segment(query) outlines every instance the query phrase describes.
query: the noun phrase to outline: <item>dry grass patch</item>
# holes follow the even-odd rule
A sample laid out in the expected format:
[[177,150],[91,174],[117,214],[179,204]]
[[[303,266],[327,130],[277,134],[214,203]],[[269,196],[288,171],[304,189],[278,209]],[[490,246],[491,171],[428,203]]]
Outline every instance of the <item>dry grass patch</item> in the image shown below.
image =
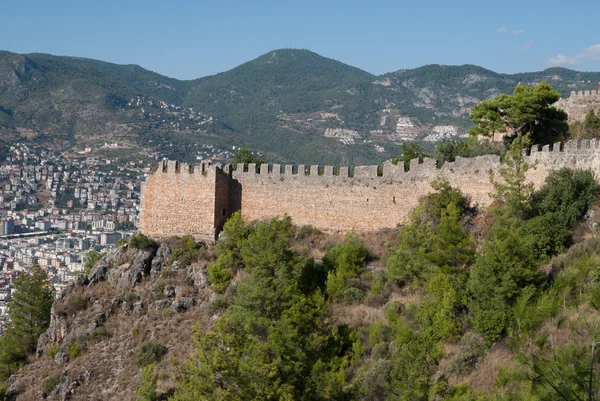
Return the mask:
[[247,280],[249,277],[249,273],[244,269],[238,269],[235,273],[232,278],[232,284],[236,285]]
[[500,369],[512,366],[517,366],[517,362],[513,358],[512,354],[503,343],[498,343],[488,351],[486,355],[478,362],[476,369],[469,374],[464,376],[456,376],[449,378],[449,385],[454,386],[460,383],[467,382],[474,391],[480,391],[486,393],[494,392],[494,386]]
[[333,304],[330,311],[330,315],[340,324],[345,324],[353,327],[357,327],[361,325],[369,325],[379,321],[385,320],[385,314],[383,309],[370,307],[362,304],[356,305]]
[[388,305],[393,302],[397,302],[403,305],[420,304],[423,299],[423,294],[419,291],[415,291],[406,294],[392,293],[389,297]]

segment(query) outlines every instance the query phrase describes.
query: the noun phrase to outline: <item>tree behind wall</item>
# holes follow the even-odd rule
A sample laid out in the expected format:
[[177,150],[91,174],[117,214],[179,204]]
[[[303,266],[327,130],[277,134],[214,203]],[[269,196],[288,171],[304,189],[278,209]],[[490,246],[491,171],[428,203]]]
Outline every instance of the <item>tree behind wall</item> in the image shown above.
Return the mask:
[[482,101],[474,106],[469,117],[476,125],[469,129],[470,135],[490,137],[495,133],[505,133],[510,140],[520,134],[530,133],[534,144],[550,144],[564,139],[568,136],[569,128],[567,122],[567,114],[551,105],[560,99],[560,94],[552,89],[551,85],[542,82],[532,87],[521,84],[517,85],[512,95],[501,94],[491,99]]

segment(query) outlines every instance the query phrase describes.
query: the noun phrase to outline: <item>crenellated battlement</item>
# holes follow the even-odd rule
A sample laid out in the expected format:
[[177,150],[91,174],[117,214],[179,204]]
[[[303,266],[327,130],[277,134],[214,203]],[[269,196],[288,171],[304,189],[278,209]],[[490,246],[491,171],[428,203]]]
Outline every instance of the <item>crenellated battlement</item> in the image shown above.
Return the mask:
[[600,90],[587,90],[585,91],[577,91],[579,92],[572,91],[569,97],[559,99],[553,106],[567,113],[569,123],[578,122],[583,122],[590,110],[600,111]]
[[[457,157],[456,161],[447,163],[438,168],[435,159],[427,158],[421,161],[414,159],[410,161],[409,168],[405,171],[403,163],[391,164],[342,167],[338,168],[330,165],[294,165],[264,164],[260,165],[250,164],[224,165],[223,170],[228,173],[232,173],[234,177],[276,177],[280,178],[291,177],[328,178],[332,177],[349,178],[405,178],[417,174],[428,174],[443,171],[452,171],[469,169],[480,170],[481,166],[500,162],[499,156],[491,155],[485,155],[472,158]],[[595,139],[589,140],[575,140],[564,142],[558,142],[551,145],[534,145],[524,153],[529,157],[532,153],[587,154],[600,149],[600,140]]]
[[592,97],[596,98],[600,95],[600,91],[594,90],[586,90],[584,91],[571,91],[570,93],[570,97],[573,98],[585,98]]
[[211,167],[209,163],[203,163],[196,165],[191,165],[187,163],[181,163],[177,161],[169,160],[164,160],[158,163],[157,168],[153,174],[190,174],[188,175],[199,174],[206,175],[210,167]]
[[[417,174],[429,174],[439,171],[452,171],[473,168],[479,171],[481,166],[500,162],[500,157],[492,155],[485,155],[472,158],[457,157],[456,161],[447,163],[438,168],[435,159],[426,158],[422,161],[415,159],[411,160],[407,171],[405,171],[403,162],[396,165],[387,163],[382,165],[350,166],[337,167],[330,165],[297,165],[263,164],[259,165],[252,163],[248,164],[226,165],[203,163],[196,165],[191,165],[170,160],[160,162],[154,174],[198,174],[207,175],[212,169],[219,169],[235,178],[262,177],[274,177],[283,178],[287,177],[328,178],[334,177],[347,178],[398,178],[402,179]],[[574,140],[566,142],[558,142],[552,145],[534,145],[525,153],[529,156],[534,153],[550,153],[587,154],[600,149],[600,140],[596,139],[589,140]]]
[[[228,216],[239,209],[248,220],[263,219],[289,214],[297,225],[310,224],[325,231],[346,232],[351,230],[368,231],[390,228],[406,220],[421,198],[432,191],[430,183],[439,178],[445,178],[452,186],[457,187],[475,203],[484,206],[491,202],[490,194],[493,190],[489,177],[500,169],[500,157],[496,155],[485,155],[473,158],[460,158],[437,167],[435,159],[426,158],[421,162],[417,159],[411,160],[405,172],[404,163],[348,167],[266,164],[211,165],[204,163],[197,165],[167,161],[159,163],[157,170],[148,177],[142,192],[141,229],[147,235],[158,236],[191,234],[201,239],[214,239]],[[600,171],[600,141],[594,139],[531,147],[524,152],[532,167],[528,173],[528,179],[537,186],[541,185],[550,170],[567,167]]]

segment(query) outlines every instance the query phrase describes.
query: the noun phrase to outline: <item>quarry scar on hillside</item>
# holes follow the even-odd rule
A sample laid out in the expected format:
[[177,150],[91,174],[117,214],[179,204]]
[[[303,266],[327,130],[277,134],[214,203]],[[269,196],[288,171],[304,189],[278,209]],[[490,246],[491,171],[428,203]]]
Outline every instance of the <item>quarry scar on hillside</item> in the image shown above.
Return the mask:
[[[493,190],[489,175],[497,171],[501,165],[499,156],[487,155],[473,158],[460,158],[437,169],[435,159],[426,159],[421,163],[416,159],[411,161],[409,171],[405,172],[403,165],[357,166],[352,171],[346,166],[336,171],[332,166],[287,166],[262,164],[259,170],[255,164],[231,166],[186,165],[171,161],[159,163],[158,169],[148,177],[142,188],[140,224],[142,233],[152,237],[180,236],[189,234],[200,240],[214,241],[228,217],[239,210],[247,220],[261,220],[288,215],[299,226],[308,224],[327,232],[366,232],[395,227],[400,223],[405,223],[421,198],[432,192],[431,182],[442,177],[482,207],[491,204],[490,194]],[[541,185],[550,171],[564,167],[593,171],[595,175],[600,169],[600,140],[585,140],[532,147],[525,157],[532,167],[528,172],[527,179],[537,187]]]

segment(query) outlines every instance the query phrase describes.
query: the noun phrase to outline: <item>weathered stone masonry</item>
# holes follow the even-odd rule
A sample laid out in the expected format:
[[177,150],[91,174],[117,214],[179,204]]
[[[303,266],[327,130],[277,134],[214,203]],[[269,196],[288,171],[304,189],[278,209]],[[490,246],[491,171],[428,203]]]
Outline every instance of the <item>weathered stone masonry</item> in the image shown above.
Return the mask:
[[586,116],[590,110],[594,110],[596,112],[600,112],[600,91],[593,90],[591,91],[580,91],[578,92],[572,91],[570,97],[561,99],[552,105],[564,111],[568,114],[568,120],[570,124],[576,121],[583,122]]
[[[232,213],[238,210],[249,220],[261,220],[279,216],[289,215],[297,225],[310,224],[327,232],[370,231],[394,227],[399,223],[405,222],[422,197],[432,192],[430,181],[443,177],[481,206],[489,205],[492,188],[489,178],[491,172],[496,172],[500,166],[499,156],[486,155],[474,158],[458,158],[454,163],[447,163],[438,169],[433,159],[426,159],[420,164],[412,159],[409,172],[404,172],[403,166],[384,165],[381,172],[378,166],[356,166],[352,173],[347,166],[336,170],[331,166],[288,166],[262,164],[258,174],[256,165],[242,166],[191,166],[170,161],[159,165],[158,171],[149,176],[142,189],[141,216],[141,230],[144,234],[155,237],[190,234],[199,239],[212,241]],[[539,187],[550,171],[564,166],[573,168],[590,169],[595,173],[600,170],[600,141],[573,141],[543,147],[533,146],[528,159],[534,167],[528,172],[528,179]]]

